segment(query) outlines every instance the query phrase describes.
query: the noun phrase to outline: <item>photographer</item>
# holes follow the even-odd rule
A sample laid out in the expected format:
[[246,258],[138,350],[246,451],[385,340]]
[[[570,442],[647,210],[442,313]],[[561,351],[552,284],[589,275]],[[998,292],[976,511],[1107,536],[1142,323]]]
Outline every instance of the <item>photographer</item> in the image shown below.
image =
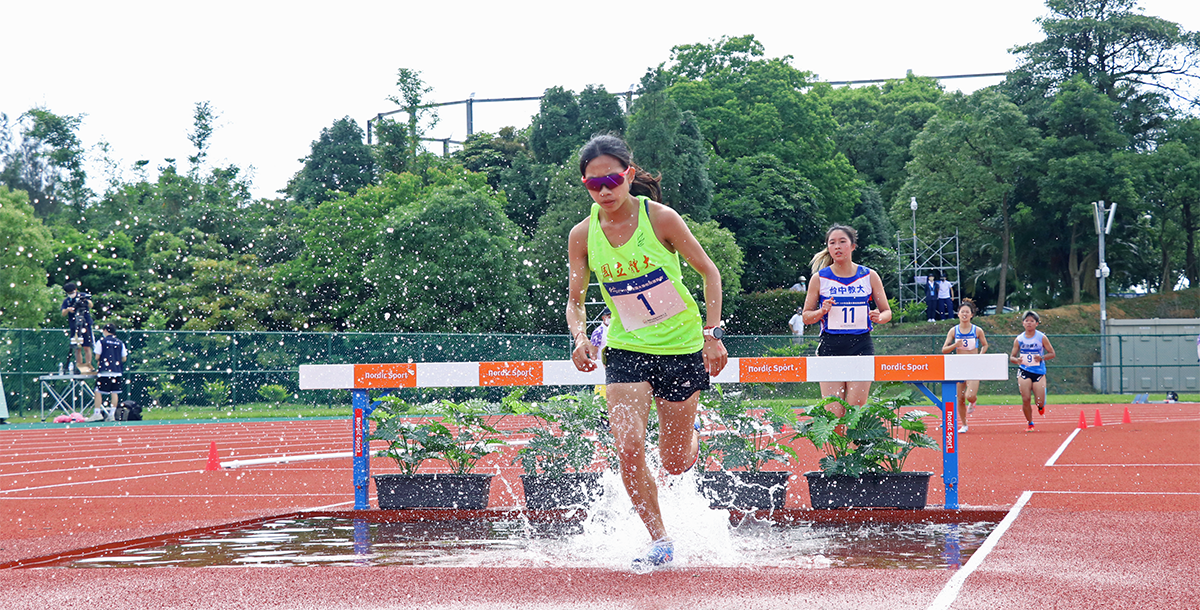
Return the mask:
[[76,369],[83,373],[91,372],[93,357],[93,323],[90,311],[93,306],[90,294],[79,290],[75,282],[69,282],[63,287],[66,295],[61,308],[63,315],[67,317],[69,337],[76,364]]

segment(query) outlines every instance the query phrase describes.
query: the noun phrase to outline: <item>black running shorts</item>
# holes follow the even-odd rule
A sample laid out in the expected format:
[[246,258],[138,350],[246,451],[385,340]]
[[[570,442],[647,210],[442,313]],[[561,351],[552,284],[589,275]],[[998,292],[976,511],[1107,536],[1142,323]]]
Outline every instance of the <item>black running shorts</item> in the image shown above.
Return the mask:
[[650,382],[654,396],[670,402],[682,402],[698,391],[704,391],[710,388],[709,376],[704,367],[702,352],[680,355],[656,355],[610,348],[606,348],[604,352],[606,376],[606,384]]

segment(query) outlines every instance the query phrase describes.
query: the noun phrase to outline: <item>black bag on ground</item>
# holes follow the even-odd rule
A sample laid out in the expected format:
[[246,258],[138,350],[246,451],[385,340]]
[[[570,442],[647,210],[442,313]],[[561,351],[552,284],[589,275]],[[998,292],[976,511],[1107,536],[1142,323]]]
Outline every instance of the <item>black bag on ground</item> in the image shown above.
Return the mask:
[[121,402],[116,412],[115,419],[118,421],[142,421],[142,408],[134,401],[130,400],[126,400]]

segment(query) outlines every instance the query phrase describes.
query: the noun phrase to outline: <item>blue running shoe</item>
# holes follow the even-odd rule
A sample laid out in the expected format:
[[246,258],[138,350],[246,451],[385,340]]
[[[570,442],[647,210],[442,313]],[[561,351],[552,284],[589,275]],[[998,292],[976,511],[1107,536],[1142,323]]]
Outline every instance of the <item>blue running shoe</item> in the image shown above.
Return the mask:
[[637,574],[646,574],[651,572],[656,568],[668,565],[673,561],[673,541],[666,539],[661,539],[654,542],[645,556],[634,559],[631,566],[631,571]]

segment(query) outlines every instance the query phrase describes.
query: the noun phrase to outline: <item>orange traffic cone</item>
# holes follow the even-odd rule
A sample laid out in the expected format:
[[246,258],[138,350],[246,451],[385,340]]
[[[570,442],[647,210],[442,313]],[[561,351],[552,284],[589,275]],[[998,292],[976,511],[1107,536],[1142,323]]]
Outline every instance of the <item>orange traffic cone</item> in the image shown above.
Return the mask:
[[1128,407],[1125,407],[1123,416],[1122,423],[1127,424],[1131,424],[1131,419]]
[[1087,427],[1086,418],[1083,410],[1081,410],[1080,415],[1078,427],[1080,429],[1086,429]]
[[217,449],[215,441],[210,443],[207,461],[205,471],[219,471],[221,467]]
[[1102,423],[1100,411],[1099,409],[1096,409],[1095,414],[1095,419],[1094,424],[1096,427],[1100,427],[1103,425]]

